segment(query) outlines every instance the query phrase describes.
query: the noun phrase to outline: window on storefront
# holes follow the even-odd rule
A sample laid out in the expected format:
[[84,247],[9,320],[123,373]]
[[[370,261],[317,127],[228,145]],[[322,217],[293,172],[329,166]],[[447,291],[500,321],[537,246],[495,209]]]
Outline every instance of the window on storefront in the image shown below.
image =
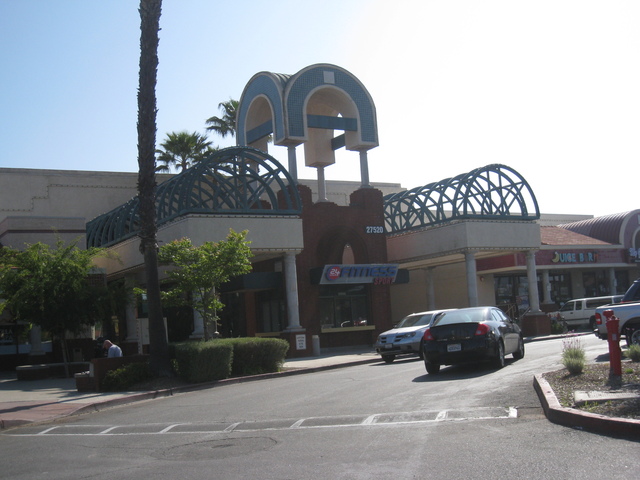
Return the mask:
[[629,278],[629,271],[615,271],[616,286],[616,290],[615,294],[624,294],[628,289],[630,285]]
[[501,276],[495,276],[495,285],[496,305],[498,306],[510,316],[517,319],[529,309],[530,303],[529,299],[528,280],[527,275],[505,275]]
[[352,285],[340,285],[322,286],[320,294],[320,316],[322,328],[335,328],[357,326],[363,326],[368,324],[367,304],[366,285]]
[[583,279],[584,293],[584,297],[595,297],[610,294],[609,283],[608,284],[606,273],[601,270],[585,272],[582,275]]
[[571,278],[569,274],[557,273],[549,273],[549,280],[551,288],[550,294],[551,302],[561,305],[573,298],[571,286]]
[[270,292],[260,292],[256,295],[259,312],[258,310],[258,317],[259,331],[262,333],[278,332],[282,331],[286,328],[284,311],[285,309],[283,301],[278,298],[274,298]]

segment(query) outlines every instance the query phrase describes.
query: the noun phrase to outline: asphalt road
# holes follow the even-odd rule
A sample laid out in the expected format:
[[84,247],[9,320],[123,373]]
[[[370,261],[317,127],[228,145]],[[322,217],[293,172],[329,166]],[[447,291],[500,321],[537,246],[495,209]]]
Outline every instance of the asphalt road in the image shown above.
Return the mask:
[[[71,479],[200,478],[245,479],[418,479],[493,479],[501,477],[544,479],[636,478],[640,467],[640,442],[611,438],[552,424],[546,420],[532,386],[533,374],[560,368],[561,339],[528,344],[524,360],[508,360],[506,368],[496,371],[484,366],[442,368],[440,375],[428,376],[421,361],[403,359],[392,364],[377,363],[309,374],[224,386],[126,406],[45,425],[35,425],[0,434],[1,477],[16,479],[48,478]],[[607,352],[607,343],[592,337],[582,337],[589,359],[595,360]]]

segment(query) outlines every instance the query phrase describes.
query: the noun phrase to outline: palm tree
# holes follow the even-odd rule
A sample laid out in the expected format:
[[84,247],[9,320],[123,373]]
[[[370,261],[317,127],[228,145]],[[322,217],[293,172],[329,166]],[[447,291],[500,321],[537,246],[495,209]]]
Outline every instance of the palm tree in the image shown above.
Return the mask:
[[155,201],[156,180],[155,173],[156,111],[156,93],[159,33],[159,21],[161,13],[161,0],[140,0],[139,10],[141,22],[139,80],[138,97],[138,162],[139,166],[138,187],[141,244],[139,249],[143,255],[146,275],[149,322],[150,358],[150,367],[153,373],[159,376],[170,376],[171,370],[167,340],[161,305],[157,254],[158,248],[156,236],[157,232]]
[[237,109],[239,104],[238,100],[229,99],[229,101],[219,103],[218,107],[223,113],[222,119],[216,116],[213,116],[206,120],[206,124],[209,125],[206,130],[217,132],[221,137],[225,138],[228,135],[234,136],[236,133],[235,125]]
[[161,149],[155,150],[158,155],[157,162],[156,171],[161,172],[169,172],[172,166],[181,171],[184,171],[196,162],[201,160],[214,150],[211,146],[211,142],[207,139],[206,135],[201,135],[196,132],[190,133],[186,131],[168,133],[165,141],[160,144]]

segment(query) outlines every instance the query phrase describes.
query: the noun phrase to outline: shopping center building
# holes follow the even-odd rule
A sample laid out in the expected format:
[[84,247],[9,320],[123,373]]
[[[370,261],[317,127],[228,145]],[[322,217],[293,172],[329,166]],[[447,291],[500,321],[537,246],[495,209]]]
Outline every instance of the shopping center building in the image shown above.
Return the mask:
[[[180,174],[158,174],[157,204],[158,238],[160,244],[188,236],[195,244],[223,240],[230,229],[249,232],[253,272],[233,279],[221,291],[220,333],[225,336],[270,336],[288,339],[291,357],[311,355],[315,349],[374,344],[376,336],[408,313],[430,309],[498,304],[534,334],[547,327],[545,313],[568,299],[624,292],[638,274],[637,262],[640,243],[640,209],[601,217],[540,213],[534,191],[519,173],[507,165],[489,164],[447,179],[424,179],[424,186],[407,190],[398,184],[370,182],[367,152],[378,145],[376,106],[363,84],[347,71],[334,65],[318,64],[291,75],[260,72],[250,79],[240,99],[236,129],[238,146],[219,151]],[[117,255],[117,260],[104,257],[95,261],[109,282],[123,281],[128,288],[145,285],[145,273],[137,235],[139,226],[136,173],[42,170],[0,168],[0,244],[19,249],[27,243],[81,240],[79,245],[105,248]],[[144,343],[139,325],[145,314],[144,303],[130,304],[117,319],[121,345]],[[203,337],[203,322],[194,312],[179,315],[166,311],[169,341]],[[360,161],[361,181],[326,181],[324,171],[335,163],[335,151],[344,148]],[[303,146],[305,166],[316,169],[315,180],[299,180],[296,166],[298,147]],[[2,348],[15,352],[11,317],[0,322]],[[287,148],[288,165],[283,165],[268,153],[269,149]]]

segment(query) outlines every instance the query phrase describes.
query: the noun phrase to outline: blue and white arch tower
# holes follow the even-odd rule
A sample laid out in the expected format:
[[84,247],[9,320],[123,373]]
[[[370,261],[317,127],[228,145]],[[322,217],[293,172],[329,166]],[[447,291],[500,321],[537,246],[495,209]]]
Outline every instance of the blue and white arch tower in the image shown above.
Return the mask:
[[[307,67],[293,75],[260,72],[253,76],[245,87],[239,103],[236,121],[237,142],[239,146],[251,146],[267,152],[268,139],[271,134],[274,145],[287,146],[289,173],[297,182],[296,147],[304,143],[305,165],[317,168],[319,201],[326,201],[326,191],[324,177],[324,168],[335,163],[335,150],[344,147],[348,150],[360,152],[361,187],[370,188],[367,152],[378,145],[377,123],[375,106],[370,95],[362,83],[354,76],[343,68],[329,64],[316,64]],[[343,132],[335,137],[334,130]]]

